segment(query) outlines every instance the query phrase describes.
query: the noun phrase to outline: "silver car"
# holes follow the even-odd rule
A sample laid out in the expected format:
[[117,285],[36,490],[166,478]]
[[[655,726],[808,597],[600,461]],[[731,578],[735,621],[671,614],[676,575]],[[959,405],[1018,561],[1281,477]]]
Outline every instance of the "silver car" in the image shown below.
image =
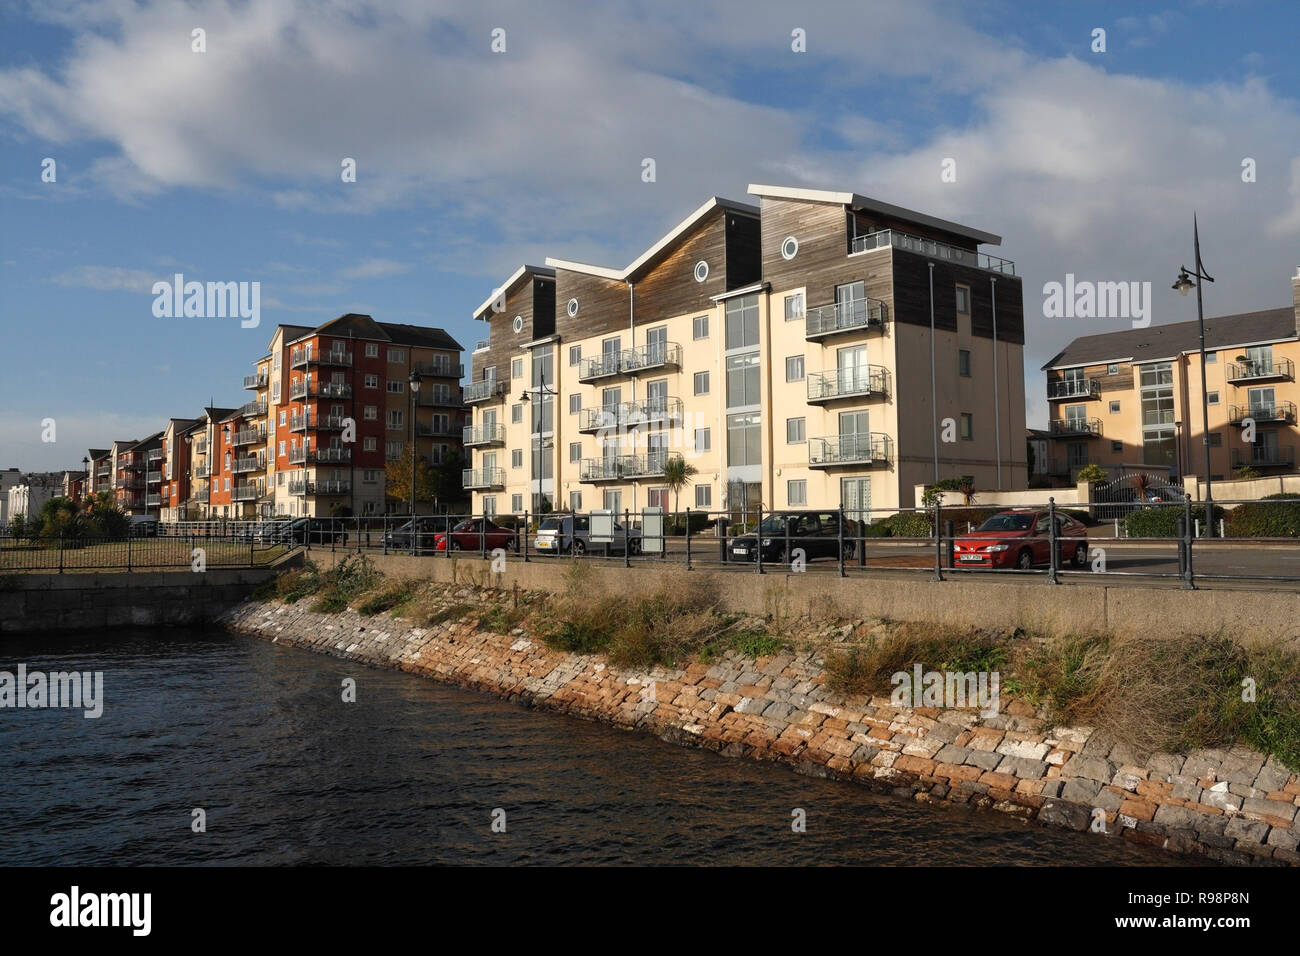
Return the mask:
[[[533,543],[538,554],[566,554],[583,555],[591,551],[596,554],[605,554],[606,545],[602,543],[593,544],[590,540],[590,515],[554,515],[542,519]],[[624,529],[622,523],[614,522],[614,540],[608,544],[608,553],[621,555],[623,551]],[[627,532],[628,550],[632,556],[641,553],[641,531],[631,527]]]

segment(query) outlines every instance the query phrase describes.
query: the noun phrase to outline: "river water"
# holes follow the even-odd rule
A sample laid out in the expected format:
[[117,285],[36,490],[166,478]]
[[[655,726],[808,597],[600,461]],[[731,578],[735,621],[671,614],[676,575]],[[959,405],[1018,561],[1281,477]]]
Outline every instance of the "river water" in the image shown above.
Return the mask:
[[[0,864],[570,864],[574,863],[960,865],[1013,864],[1187,864],[1182,858],[1115,840],[1024,824],[997,815],[939,810],[868,792],[853,784],[803,777],[781,766],[739,760],[508,703],[493,697],[220,631],[140,630],[95,635],[6,637],[0,645],[0,671],[103,671],[104,714],[89,720],[78,710],[0,709],[0,748],[5,768],[0,794]],[[357,681],[357,702],[344,704],[340,687],[349,676]],[[206,833],[191,829],[195,807],[206,813]],[[807,832],[792,831],[795,809],[804,810]],[[504,810],[505,833],[492,833],[493,813]]]

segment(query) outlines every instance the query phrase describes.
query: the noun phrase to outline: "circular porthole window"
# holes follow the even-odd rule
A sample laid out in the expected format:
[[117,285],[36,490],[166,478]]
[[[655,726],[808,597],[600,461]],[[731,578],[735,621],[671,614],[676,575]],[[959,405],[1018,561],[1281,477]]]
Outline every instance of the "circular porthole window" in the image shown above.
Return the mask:
[[512,326],[515,333],[519,333],[522,332],[524,325],[524,321],[521,315],[516,315],[513,320]]
[[696,281],[702,283],[707,279],[709,272],[709,267],[706,261],[700,260],[695,264],[694,271],[694,277]]
[[784,259],[788,260],[792,260],[797,254],[799,246],[797,239],[793,236],[788,236],[783,241],[781,245],[781,254]]
[[574,317],[578,314],[579,306],[578,300],[575,298],[571,298],[567,304],[567,313],[570,317]]

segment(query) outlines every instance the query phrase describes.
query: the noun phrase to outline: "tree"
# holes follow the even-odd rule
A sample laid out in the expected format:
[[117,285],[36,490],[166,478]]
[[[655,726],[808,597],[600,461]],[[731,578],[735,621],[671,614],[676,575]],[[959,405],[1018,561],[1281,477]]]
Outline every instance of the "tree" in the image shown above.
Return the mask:
[[965,505],[968,507],[975,503],[976,497],[976,489],[973,480],[969,479],[963,479],[956,489],[963,497]]
[[674,511],[680,511],[680,492],[683,488],[692,483],[693,478],[698,474],[698,469],[680,456],[672,456],[665,461],[663,471],[663,481],[674,496]]
[[1234,475],[1240,480],[1248,480],[1255,479],[1260,477],[1260,472],[1252,466],[1247,464],[1234,468]]
[[1095,463],[1090,463],[1080,468],[1077,474],[1077,482],[1086,482],[1090,484],[1103,482],[1107,480],[1107,473],[1102,467]]
[[409,442],[400,458],[386,464],[386,497],[406,503],[408,509],[413,509],[414,504],[411,500],[412,480],[412,459],[415,458],[416,501],[434,502],[438,490],[435,470],[426,458],[413,455]]

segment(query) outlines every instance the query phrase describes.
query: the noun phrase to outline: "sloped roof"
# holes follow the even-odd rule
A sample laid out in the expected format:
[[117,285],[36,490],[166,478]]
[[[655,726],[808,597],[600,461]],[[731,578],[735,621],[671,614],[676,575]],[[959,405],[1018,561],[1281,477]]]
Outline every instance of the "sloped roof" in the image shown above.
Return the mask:
[[391,338],[394,343],[410,346],[459,351],[463,351],[463,347],[444,329],[406,324],[382,322],[378,324]]
[[492,293],[474,312],[472,317],[477,319],[483,316],[499,296],[510,294],[526,276],[532,277],[555,278],[555,269],[544,266],[540,267],[525,263],[518,268],[507,280],[495,289]]

